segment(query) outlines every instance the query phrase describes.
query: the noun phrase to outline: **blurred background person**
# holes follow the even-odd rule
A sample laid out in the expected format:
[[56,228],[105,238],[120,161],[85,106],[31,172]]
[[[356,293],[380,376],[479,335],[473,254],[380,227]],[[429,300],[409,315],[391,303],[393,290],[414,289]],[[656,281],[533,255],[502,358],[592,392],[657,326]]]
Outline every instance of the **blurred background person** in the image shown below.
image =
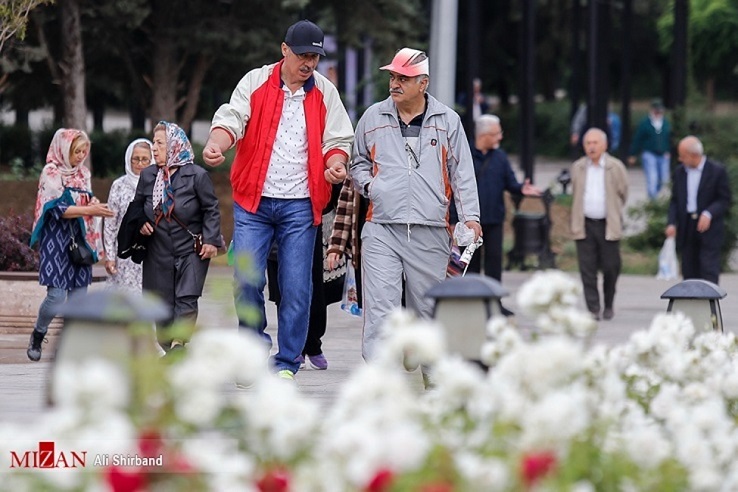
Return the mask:
[[666,237],[676,237],[676,248],[681,257],[681,271],[684,279],[698,278],[718,284],[721,265],[721,251],[725,235],[725,216],[730,207],[732,196],[728,175],[723,165],[705,156],[703,146],[700,140],[693,136],[687,136],[678,144],[678,157],[682,164],[675,171],[665,233]]
[[125,174],[114,181],[111,187],[108,199],[108,206],[115,216],[104,220],[104,243],[106,256],[105,267],[109,276],[108,282],[113,286],[140,293],[142,289],[142,265],[134,262],[131,258],[122,259],[117,257],[118,242],[117,237],[121,222],[131,201],[133,200],[139,180],[140,172],[153,162],[152,143],[147,139],[140,138],[133,141],[128,145],[125,155]]
[[654,100],[651,104],[651,108],[648,115],[642,119],[637,128],[631,144],[628,160],[628,164],[632,166],[636,163],[636,156],[640,153],[643,169],[645,174],[648,197],[653,200],[658,194],[670,181],[670,149],[671,127],[664,113],[664,107],[660,100]]

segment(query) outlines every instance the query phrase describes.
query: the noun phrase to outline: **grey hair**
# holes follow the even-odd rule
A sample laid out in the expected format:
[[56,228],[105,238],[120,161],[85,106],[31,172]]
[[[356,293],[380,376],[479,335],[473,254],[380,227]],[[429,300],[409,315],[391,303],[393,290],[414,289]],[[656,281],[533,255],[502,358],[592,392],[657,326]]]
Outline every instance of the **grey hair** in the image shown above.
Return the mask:
[[607,145],[608,142],[608,137],[606,132],[599,128],[595,127],[591,127],[584,133],[584,137],[591,132],[596,133],[602,136],[602,137]]
[[701,156],[704,155],[704,148],[702,142],[696,137],[692,136],[693,140],[691,139],[686,142],[685,146],[685,150],[692,154]]
[[483,114],[475,121],[475,136],[479,136],[483,134],[488,132],[495,125],[501,125],[501,121],[499,117],[495,115]]

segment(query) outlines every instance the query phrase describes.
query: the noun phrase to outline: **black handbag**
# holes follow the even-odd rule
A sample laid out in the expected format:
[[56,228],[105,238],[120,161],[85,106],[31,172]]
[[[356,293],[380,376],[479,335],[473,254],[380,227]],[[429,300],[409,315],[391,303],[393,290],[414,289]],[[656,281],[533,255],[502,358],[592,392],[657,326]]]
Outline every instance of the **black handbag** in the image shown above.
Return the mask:
[[70,260],[74,263],[80,265],[86,265],[90,266],[95,263],[94,256],[91,250],[83,243],[78,243],[74,233],[70,233],[70,237],[71,241],[68,250]]

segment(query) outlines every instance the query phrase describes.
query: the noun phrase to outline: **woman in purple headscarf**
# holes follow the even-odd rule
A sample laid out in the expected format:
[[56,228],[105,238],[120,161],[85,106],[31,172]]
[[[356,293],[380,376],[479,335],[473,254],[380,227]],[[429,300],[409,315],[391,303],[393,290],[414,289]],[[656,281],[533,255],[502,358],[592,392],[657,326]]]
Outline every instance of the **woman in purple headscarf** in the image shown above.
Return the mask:
[[[143,288],[159,295],[172,309],[170,319],[156,325],[159,342],[166,351],[183,347],[189,338],[180,331],[171,335],[167,329],[176,321],[188,321],[193,327],[198,313],[198,301],[201,296],[210,261],[216,254],[221,241],[219,208],[213,185],[207,171],[193,162],[194,154],[190,143],[184,131],[175,124],[161,121],[154,129],[153,154],[156,165],[142,170],[132,206],[142,207],[144,219],[139,229],[140,234],[149,237],[146,256],[143,262]],[[192,235],[202,235],[202,247],[197,253]]]

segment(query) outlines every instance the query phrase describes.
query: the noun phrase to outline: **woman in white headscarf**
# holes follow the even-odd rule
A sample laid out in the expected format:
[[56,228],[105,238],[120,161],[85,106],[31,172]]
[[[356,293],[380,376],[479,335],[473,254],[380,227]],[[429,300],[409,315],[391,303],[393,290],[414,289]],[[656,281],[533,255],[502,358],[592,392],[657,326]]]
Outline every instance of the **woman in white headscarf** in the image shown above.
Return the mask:
[[105,267],[109,277],[108,282],[113,286],[127,289],[137,293],[142,291],[142,265],[133,262],[130,258],[122,259],[117,257],[118,244],[117,239],[118,231],[129,204],[133,200],[141,171],[153,163],[152,144],[148,139],[140,138],[131,142],[126,150],[125,159],[125,174],[114,181],[111,187],[108,200],[108,207],[115,213],[114,217],[105,219],[104,232],[104,244],[106,256]]

